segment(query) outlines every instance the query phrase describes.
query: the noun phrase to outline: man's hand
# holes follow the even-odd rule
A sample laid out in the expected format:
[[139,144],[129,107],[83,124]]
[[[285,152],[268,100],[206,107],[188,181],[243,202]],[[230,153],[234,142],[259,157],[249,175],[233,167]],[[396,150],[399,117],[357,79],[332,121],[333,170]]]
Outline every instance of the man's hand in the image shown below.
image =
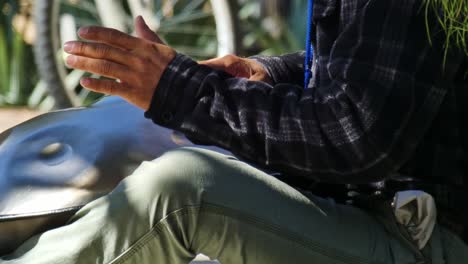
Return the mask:
[[204,61],[201,61],[198,63],[206,65],[215,69],[224,71],[230,74],[235,77],[246,78],[253,81],[261,81],[266,82],[272,84],[272,80],[262,65],[256,61],[251,59],[242,58],[234,55],[225,55],[227,56],[212,59]]
[[93,26],[81,28],[78,33],[80,37],[93,42],[71,41],[64,44],[64,50],[71,55],[67,57],[67,64],[71,67],[107,77],[112,79],[105,79],[83,78],[80,82],[83,87],[100,93],[116,95],[145,110],[149,108],[153,94],[166,67],[175,56],[177,52],[163,43],[156,34],[149,29],[141,17],[137,17],[135,24],[136,32],[141,38],[131,36],[114,29]]

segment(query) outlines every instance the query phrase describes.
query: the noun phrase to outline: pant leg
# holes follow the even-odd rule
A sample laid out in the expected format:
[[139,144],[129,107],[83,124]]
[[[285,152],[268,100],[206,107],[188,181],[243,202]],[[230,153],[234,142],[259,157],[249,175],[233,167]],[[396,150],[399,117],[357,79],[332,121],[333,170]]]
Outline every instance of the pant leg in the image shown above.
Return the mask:
[[278,263],[415,263],[414,256],[405,246],[388,234],[382,226],[371,214],[354,207],[336,204],[332,201],[313,196],[306,196],[274,178],[234,158],[205,150],[185,148],[169,152],[152,162],[145,162],[130,176],[123,180],[112,193],[88,204],[76,214],[69,225],[46,232],[29,240],[11,255],[1,258],[0,263],[48,263],[187,263],[199,252],[220,260],[223,264],[236,263],[274,264]]
[[449,230],[445,228],[438,226],[436,229],[434,238],[432,242],[433,260],[432,264],[440,264],[451,263],[464,264],[468,263],[468,245],[459,237]]

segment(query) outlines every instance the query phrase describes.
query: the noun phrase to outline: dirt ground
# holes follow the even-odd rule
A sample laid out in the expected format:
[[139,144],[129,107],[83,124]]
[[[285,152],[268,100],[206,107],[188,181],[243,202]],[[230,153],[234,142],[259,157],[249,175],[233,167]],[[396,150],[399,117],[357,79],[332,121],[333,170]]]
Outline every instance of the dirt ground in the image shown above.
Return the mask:
[[24,121],[36,116],[42,113],[38,111],[25,108],[0,108],[0,133],[7,129]]

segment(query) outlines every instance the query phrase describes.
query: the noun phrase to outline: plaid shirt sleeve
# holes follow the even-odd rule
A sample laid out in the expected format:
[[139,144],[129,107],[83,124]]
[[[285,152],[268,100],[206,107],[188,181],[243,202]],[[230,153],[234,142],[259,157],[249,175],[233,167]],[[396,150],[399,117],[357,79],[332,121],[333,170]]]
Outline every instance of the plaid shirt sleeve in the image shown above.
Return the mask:
[[[282,74],[292,72],[281,59],[274,59],[275,63],[267,67],[278,84],[271,86],[262,82],[254,82],[232,76],[197,63],[188,57],[180,54],[172,61],[164,73],[145,116],[160,125],[181,131],[196,141],[221,146],[250,161],[293,175],[326,182],[349,183],[377,181],[396,171],[409,157],[434,118],[445,95],[448,75],[442,75],[443,46],[435,40],[430,45],[427,39],[421,1],[413,0],[360,0],[334,1],[316,0],[314,10],[314,22],[316,26],[314,77],[309,88],[305,90],[296,83],[302,83],[302,76]],[[451,69],[450,57],[444,68]]]
[[304,51],[278,56],[255,56],[249,57],[260,63],[265,69],[271,78],[274,84],[285,83],[290,83],[299,85],[303,85],[304,67],[303,68],[305,53]]

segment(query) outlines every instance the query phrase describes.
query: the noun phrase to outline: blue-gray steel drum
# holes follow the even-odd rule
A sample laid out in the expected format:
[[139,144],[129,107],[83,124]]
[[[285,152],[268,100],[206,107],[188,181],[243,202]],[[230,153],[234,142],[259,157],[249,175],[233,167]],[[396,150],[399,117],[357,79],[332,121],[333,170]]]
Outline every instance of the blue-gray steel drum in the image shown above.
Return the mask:
[[[108,97],[87,108],[74,108],[47,113],[25,122],[0,134],[0,255],[6,254],[15,248],[22,242],[33,235],[50,228],[65,224],[71,215],[88,202],[107,193],[115,187],[121,179],[130,174],[142,161],[155,159],[168,150],[193,144],[182,135],[168,129],[156,125],[144,118],[143,111],[116,97]],[[222,152],[227,152],[218,148],[209,148]]]

